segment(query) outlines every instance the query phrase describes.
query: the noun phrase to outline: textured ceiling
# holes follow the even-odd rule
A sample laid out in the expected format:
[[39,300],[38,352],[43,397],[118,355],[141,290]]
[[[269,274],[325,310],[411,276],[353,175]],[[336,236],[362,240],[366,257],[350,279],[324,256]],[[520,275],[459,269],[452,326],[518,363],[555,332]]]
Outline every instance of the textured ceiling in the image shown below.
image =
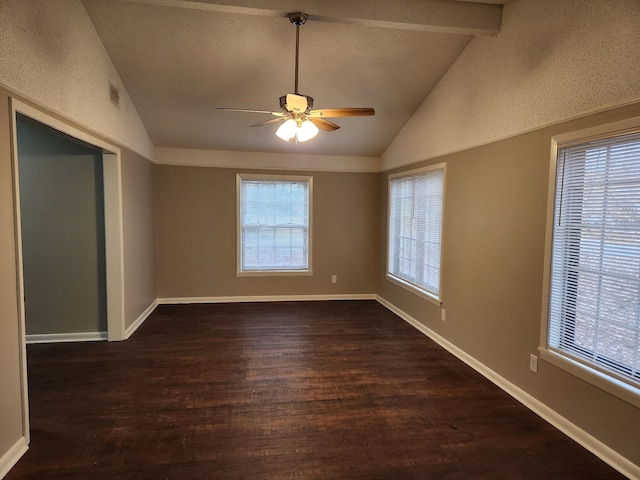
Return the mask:
[[[500,26],[501,7],[479,0],[475,3],[438,0],[301,0],[297,1],[239,0],[84,0],[85,6],[140,115],[155,146],[236,151],[293,152],[332,155],[379,156],[393,139],[475,34],[495,34]],[[321,131],[316,138],[305,144],[287,144],[274,135],[277,125],[249,128],[253,124],[272,117],[259,114],[222,111],[214,107],[232,107],[279,111],[278,97],[294,91],[295,29],[286,17],[286,12],[299,10],[309,13],[309,20],[300,30],[300,58],[299,91],[315,98],[314,108],[374,107],[377,116],[333,119],[342,128],[334,132]]]

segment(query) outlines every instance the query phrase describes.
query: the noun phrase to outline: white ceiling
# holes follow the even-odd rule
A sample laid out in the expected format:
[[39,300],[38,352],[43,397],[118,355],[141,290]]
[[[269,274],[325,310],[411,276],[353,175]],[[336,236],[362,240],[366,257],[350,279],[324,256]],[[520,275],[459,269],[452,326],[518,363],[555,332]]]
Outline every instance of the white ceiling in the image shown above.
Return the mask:
[[[510,0],[476,0],[472,2],[452,0],[183,0],[82,0],[142,119],[155,146],[214,150],[280,152],[334,155],[380,156],[474,35],[495,35],[500,27],[502,5]],[[287,144],[274,135],[277,125],[249,128],[252,124],[271,118],[267,115],[222,111],[214,107],[232,107],[279,111],[278,97],[294,91],[295,29],[287,17],[288,11],[303,11],[309,14],[309,21],[300,28],[299,91],[315,98],[314,108],[374,107],[376,116],[332,119],[343,128],[333,132],[321,131],[316,138],[305,144]]]

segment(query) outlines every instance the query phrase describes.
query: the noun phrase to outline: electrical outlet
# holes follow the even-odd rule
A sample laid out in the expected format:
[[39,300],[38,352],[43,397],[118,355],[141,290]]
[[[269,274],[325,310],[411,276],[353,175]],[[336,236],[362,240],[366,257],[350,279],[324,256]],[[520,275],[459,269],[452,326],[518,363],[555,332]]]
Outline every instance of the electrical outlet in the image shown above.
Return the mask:
[[443,309],[445,308],[441,309],[441,319],[442,321],[446,321],[445,309]]
[[537,373],[538,373],[538,358],[536,355],[532,354],[530,356],[530,361],[529,368],[532,372]]
[[337,275],[332,275],[331,278],[331,282],[334,284],[338,283],[337,282]]

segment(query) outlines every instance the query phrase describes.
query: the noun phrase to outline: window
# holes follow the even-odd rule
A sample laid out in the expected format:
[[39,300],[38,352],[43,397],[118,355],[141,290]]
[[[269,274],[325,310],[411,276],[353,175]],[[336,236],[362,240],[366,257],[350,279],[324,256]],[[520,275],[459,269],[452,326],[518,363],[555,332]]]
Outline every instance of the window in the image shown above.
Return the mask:
[[388,274],[389,279],[433,301],[440,301],[440,273],[445,165],[441,164],[434,166],[389,176]]
[[237,176],[238,202],[238,275],[263,274],[310,274],[310,222],[312,177],[304,177],[263,175],[239,175]]
[[550,269],[549,302],[545,350],[557,354],[572,363],[594,370],[596,375],[607,380],[628,385],[634,389],[640,388],[640,132],[626,132],[558,145],[555,178],[555,194]]

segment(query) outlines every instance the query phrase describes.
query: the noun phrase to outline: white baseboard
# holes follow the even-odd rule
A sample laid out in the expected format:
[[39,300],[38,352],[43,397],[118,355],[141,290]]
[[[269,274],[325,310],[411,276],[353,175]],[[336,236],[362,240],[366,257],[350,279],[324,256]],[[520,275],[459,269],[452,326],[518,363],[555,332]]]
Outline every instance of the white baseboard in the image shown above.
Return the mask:
[[157,298],[130,326],[126,328],[125,333],[124,340],[128,339],[143,323],[151,314],[158,305],[159,303]]
[[640,467],[618,453],[532,396],[447,340],[380,296],[376,296],[377,301],[455,356],[481,374],[525,406],[589,451],[630,479],[640,479]]
[[78,332],[74,333],[43,334],[34,334],[26,335],[26,344],[45,343],[77,342],[94,341],[104,341],[108,339],[108,335],[107,332]]
[[253,302],[271,302],[294,301],[318,301],[341,300],[376,300],[376,294],[328,294],[326,295],[290,295],[260,296],[233,296],[211,297],[184,297],[162,298],[157,299],[157,304],[186,304],[209,303],[230,303]]
[[13,467],[28,450],[28,443],[25,437],[21,437],[5,454],[0,457],[0,479],[5,477],[7,474]]

